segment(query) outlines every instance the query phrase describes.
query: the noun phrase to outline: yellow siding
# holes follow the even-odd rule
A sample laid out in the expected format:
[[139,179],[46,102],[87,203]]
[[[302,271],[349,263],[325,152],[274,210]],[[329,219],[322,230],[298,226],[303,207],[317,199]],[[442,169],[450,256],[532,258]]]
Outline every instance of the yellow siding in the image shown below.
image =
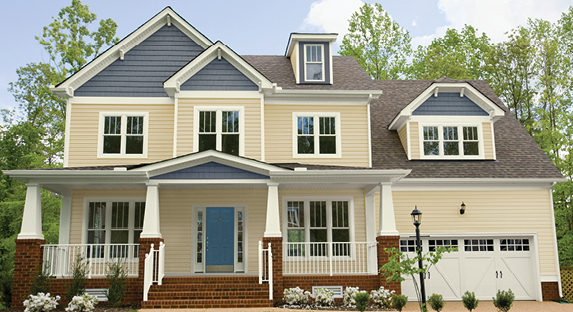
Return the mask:
[[420,138],[419,127],[417,122],[410,122],[409,126],[410,128],[410,135],[411,159],[420,159]]
[[485,159],[495,159],[494,156],[494,150],[493,137],[491,123],[485,121],[482,125],[483,133],[484,151],[484,155]]
[[211,106],[215,107],[224,106],[244,106],[244,128],[240,129],[245,132],[245,157],[261,160],[261,101],[258,97],[254,99],[178,99],[178,106],[177,156],[184,155],[193,152],[194,106]]
[[291,52],[290,58],[294,74],[295,77],[297,77],[298,71],[297,63],[298,49],[298,42],[294,45],[293,49],[292,54]]
[[[367,106],[337,105],[324,106],[300,105],[265,105],[265,133],[266,161],[270,163],[291,162],[314,164],[353,166],[369,167]],[[293,112],[340,112],[341,140],[341,152],[342,158],[293,158]]]
[[[421,229],[422,233],[450,233],[463,236],[463,233],[484,233],[484,236],[495,233],[538,233],[540,268],[542,274],[558,274],[556,267],[556,257],[554,247],[552,229],[550,196],[548,190],[526,190],[523,191],[394,191],[393,196],[397,230],[401,233],[414,233],[414,227],[412,223],[410,214],[416,205],[423,213]],[[462,200],[467,206],[465,215],[460,215],[459,211]],[[378,196],[376,196],[376,220],[378,220],[379,202]]]
[[[174,106],[169,104],[160,105],[120,104],[72,104],[70,120],[69,139],[69,152],[68,163],[69,167],[80,166],[113,165],[132,164],[147,162],[153,162],[173,157],[173,126]],[[148,158],[129,159],[123,158],[97,158],[98,134],[98,128],[100,116],[100,112],[149,112],[148,145]]]
[[408,154],[408,150],[407,133],[407,124],[404,124],[400,130],[399,128],[398,134],[401,142],[405,151],[406,155]]

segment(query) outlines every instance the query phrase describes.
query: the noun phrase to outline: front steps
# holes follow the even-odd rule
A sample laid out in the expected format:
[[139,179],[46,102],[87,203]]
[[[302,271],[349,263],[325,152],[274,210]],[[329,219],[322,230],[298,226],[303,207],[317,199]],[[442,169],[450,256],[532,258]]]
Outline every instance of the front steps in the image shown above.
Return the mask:
[[273,301],[269,299],[269,287],[268,283],[258,284],[258,276],[246,276],[203,276],[181,277],[165,277],[161,286],[153,284],[148,294],[148,301],[142,301],[142,308],[147,309],[190,308],[237,308],[260,307],[273,307]]

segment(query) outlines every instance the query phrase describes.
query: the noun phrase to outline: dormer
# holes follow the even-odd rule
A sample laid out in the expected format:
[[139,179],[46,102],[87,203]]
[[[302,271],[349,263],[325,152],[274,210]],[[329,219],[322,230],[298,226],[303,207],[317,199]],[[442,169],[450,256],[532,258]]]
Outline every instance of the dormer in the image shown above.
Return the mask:
[[333,84],[332,56],[332,44],[337,40],[337,34],[329,34],[291,33],[285,55],[290,59],[297,84]]

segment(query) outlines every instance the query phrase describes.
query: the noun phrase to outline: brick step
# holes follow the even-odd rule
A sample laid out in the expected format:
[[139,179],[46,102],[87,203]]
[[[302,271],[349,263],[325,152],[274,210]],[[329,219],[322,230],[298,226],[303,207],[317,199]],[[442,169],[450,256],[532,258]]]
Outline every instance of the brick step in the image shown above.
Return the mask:
[[201,291],[190,291],[168,292],[149,292],[149,300],[189,300],[208,299],[212,300],[229,299],[255,299],[268,298],[269,294],[267,288],[267,291],[208,291],[205,290]]
[[222,277],[214,276],[202,276],[200,277],[165,277],[163,280],[163,284],[258,284],[258,276],[220,276]]
[[162,292],[185,291],[228,291],[247,290],[251,291],[262,290],[268,290],[269,286],[268,283],[262,284],[238,284],[212,284],[204,283],[182,284],[164,284],[162,285],[152,285],[150,292]]
[[237,299],[215,300],[208,299],[188,300],[153,300],[143,301],[141,308],[144,309],[166,309],[185,308],[189,309],[196,308],[239,308],[262,307],[273,307],[273,301],[266,299]]

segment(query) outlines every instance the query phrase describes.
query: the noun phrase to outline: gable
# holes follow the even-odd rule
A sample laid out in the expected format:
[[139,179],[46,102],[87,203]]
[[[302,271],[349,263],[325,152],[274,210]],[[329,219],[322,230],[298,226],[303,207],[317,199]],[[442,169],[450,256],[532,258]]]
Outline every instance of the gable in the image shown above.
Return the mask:
[[208,162],[203,164],[167,173],[152,177],[151,179],[269,179],[268,176],[237,168],[215,162]]
[[258,91],[258,86],[224,58],[222,57],[219,59],[216,58],[181,85],[180,90],[185,91]]
[[440,92],[437,97],[431,96],[414,111],[413,110],[412,115],[430,115],[453,116],[488,116],[488,113],[485,111],[466,96],[460,97],[460,93],[446,92]]
[[124,60],[118,59],[81,86],[74,92],[75,96],[104,96],[125,97],[168,97],[163,86],[163,82],[193,59],[205,49],[191,39],[177,27],[165,25],[142,42],[124,54]]

